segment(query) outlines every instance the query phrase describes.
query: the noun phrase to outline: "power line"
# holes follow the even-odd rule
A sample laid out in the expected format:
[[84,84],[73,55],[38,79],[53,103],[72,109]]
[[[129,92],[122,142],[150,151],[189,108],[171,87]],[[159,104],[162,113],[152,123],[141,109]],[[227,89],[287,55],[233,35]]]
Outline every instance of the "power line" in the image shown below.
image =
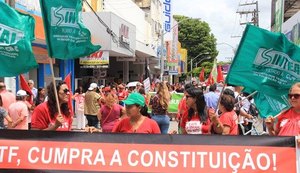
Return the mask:
[[239,13],[241,17],[244,15],[248,16],[248,14],[252,14],[252,18],[251,21],[241,22],[240,21],[240,25],[244,25],[248,23],[252,23],[256,26],[259,26],[259,16],[258,5],[258,1],[254,2],[250,3],[239,4],[240,7],[244,7],[243,6],[247,7],[255,5],[255,8],[251,10],[244,10],[238,11],[235,13]]
[[106,32],[111,36],[114,43],[117,43],[121,45],[126,49],[130,51],[131,53],[135,54],[135,51],[132,49],[127,45],[119,40],[118,37],[113,30],[109,28],[109,27],[99,16],[91,6],[87,0],[84,0],[84,1],[95,15],[100,23],[106,28]]

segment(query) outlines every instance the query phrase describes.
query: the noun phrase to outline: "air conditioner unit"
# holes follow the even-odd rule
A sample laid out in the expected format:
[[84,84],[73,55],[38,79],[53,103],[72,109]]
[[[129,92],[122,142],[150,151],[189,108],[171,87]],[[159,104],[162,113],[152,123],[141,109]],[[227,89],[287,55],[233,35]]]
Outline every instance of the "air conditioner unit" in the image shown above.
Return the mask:
[[145,13],[145,18],[151,17],[150,16],[150,14],[149,13]]

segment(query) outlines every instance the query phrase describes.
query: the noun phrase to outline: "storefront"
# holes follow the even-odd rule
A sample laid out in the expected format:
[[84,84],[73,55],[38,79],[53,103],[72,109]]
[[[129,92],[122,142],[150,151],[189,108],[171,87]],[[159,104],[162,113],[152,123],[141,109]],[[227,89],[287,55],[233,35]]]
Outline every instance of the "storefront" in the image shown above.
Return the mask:
[[[100,84],[108,84],[114,82],[128,82],[139,73],[137,65],[130,65],[138,59],[138,61],[140,57],[136,55],[136,27],[115,14],[111,12],[98,12],[97,15],[101,18],[102,22],[98,20],[97,16],[91,12],[83,12],[83,21],[86,27],[91,31],[93,44],[101,44],[101,51],[106,52],[106,57],[108,57],[108,63],[104,65],[99,61],[98,63],[91,65],[78,64],[79,68],[90,72],[83,74],[79,74],[78,78],[86,78],[92,74],[93,78],[93,82],[96,82]],[[99,74],[103,74],[100,77]]]

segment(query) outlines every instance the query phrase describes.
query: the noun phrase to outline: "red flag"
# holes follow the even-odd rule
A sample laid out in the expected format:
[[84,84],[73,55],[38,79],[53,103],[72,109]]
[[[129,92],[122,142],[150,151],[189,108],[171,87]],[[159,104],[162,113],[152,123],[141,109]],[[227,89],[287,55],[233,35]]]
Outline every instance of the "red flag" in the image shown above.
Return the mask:
[[70,91],[69,97],[68,106],[70,110],[71,115],[74,115],[72,101],[72,97],[71,82],[71,72],[65,77],[64,81],[68,87]]
[[217,77],[217,81],[218,83],[223,82],[224,82],[224,78],[223,75],[220,64],[217,68],[217,73],[218,73]]
[[207,78],[207,82],[206,85],[209,86],[214,84],[215,83],[213,77],[212,72],[211,72],[208,79]]
[[27,97],[27,101],[32,105],[33,105],[33,99],[34,97],[32,92],[28,84],[28,83],[22,74],[20,76],[20,86],[22,90],[26,91],[29,95],[29,97]]
[[201,82],[205,81],[204,72],[204,68],[202,68],[201,73],[200,71],[199,78],[200,82]]

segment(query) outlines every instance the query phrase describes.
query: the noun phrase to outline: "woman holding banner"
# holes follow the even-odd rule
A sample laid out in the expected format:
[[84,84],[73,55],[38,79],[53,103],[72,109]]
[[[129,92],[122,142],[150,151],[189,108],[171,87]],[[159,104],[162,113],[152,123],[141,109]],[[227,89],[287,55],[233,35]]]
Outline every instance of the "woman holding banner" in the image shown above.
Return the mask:
[[[295,136],[300,135],[300,82],[298,82],[291,86],[288,96],[288,99],[291,106],[288,110],[282,111],[279,115],[274,117],[270,116],[266,119],[266,124],[270,135],[273,136]],[[274,126],[275,119],[277,119],[277,123],[274,129]]]
[[213,109],[210,109],[209,112],[209,116],[212,123],[212,133],[214,133],[226,135],[238,135],[238,117],[234,110],[235,98],[229,95],[223,94],[220,99],[219,109],[221,113],[220,117],[219,118]]
[[124,100],[125,105],[126,109],[127,117],[123,119],[113,128],[113,132],[122,133],[148,133],[155,134],[160,133],[160,130],[158,125],[154,120],[150,119],[146,116],[148,109],[147,111],[147,106],[145,105],[145,101],[144,97],[140,94],[136,92],[135,92],[131,94],[130,94],[126,100]]
[[47,101],[42,103],[35,108],[32,115],[32,129],[35,130],[43,130],[70,131],[72,126],[72,118],[69,107],[68,106],[69,95],[70,93],[68,87],[65,82],[59,80],[56,84],[57,93],[61,112],[63,114],[58,114],[58,110],[56,102],[54,87],[52,82],[48,85],[47,89],[48,93],[48,99]]
[[183,113],[181,124],[182,132],[184,134],[209,134],[210,132],[210,121],[208,117],[208,112],[205,101],[204,96],[204,95],[201,89],[192,87],[186,90],[186,96],[185,94],[186,99],[186,103],[188,110]]
[[102,132],[107,132],[105,133],[111,132],[116,123],[120,120],[123,115],[125,115],[125,108],[120,105],[115,101],[118,100],[114,97],[113,93],[107,93],[105,97],[105,104],[101,106],[101,110],[100,108],[98,115],[98,118],[100,121]]

